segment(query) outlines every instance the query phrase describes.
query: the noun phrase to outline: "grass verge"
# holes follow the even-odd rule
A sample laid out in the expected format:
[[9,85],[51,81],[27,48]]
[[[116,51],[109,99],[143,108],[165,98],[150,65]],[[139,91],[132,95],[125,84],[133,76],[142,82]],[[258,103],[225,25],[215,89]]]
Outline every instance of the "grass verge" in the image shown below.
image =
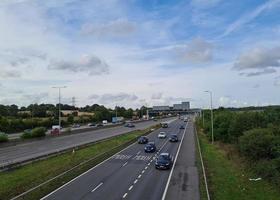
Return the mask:
[[[249,178],[256,178],[254,174],[247,167],[242,161],[240,157],[238,161],[238,155],[233,159],[226,157],[227,153],[217,145],[211,145],[208,141],[206,137],[201,130],[198,130],[198,136],[200,141],[202,154],[205,164],[208,181],[209,190],[211,199],[218,200],[279,200],[280,194],[280,190],[275,186],[271,184],[265,180],[257,181],[249,181]],[[201,177],[199,181],[204,181],[202,177]],[[203,195],[201,199],[205,199]],[[202,191],[204,186],[201,186]],[[200,175],[203,176],[201,172]]]
[[87,147],[76,150],[75,153],[70,151],[63,154],[45,159],[46,160],[37,161],[11,171],[0,172],[0,200],[4,200],[9,199],[30,189],[70,169],[84,161],[96,157],[85,164],[78,167],[70,172],[31,192],[24,196],[24,199],[39,199],[61,185],[69,181],[75,177],[91,168],[134,142],[141,135],[148,133],[151,127],[141,131],[135,131],[125,134],[100,142],[95,143]]

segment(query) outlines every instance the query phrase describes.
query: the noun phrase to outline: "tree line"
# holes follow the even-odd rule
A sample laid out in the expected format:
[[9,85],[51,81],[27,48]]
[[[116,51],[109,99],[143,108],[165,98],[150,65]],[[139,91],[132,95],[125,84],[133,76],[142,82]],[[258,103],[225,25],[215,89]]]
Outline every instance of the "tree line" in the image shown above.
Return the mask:
[[[276,106],[274,107],[264,107],[260,109],[251,110],[236,110],[221,108],[214,111],[214,137],[215,141],[220,141],[224,143],[229,143],[235,145],[238,149],[241,155],[244,156],[249,163],[253,170],[263,178],[268,179],[278,184],[280,183],[280,107]],[[211,136],[211,118],[209,110],[204,110],[204,117],[201,117],[198,121],[199,126],[204,127],[204,131],[208,136],[210,140]]]
[[[58,118],[59,112],[58,110],[59,104],[54,105],[52,104],[30,104],[29,106],[23,107],[19,107],[16,105],[0,105],[0,131],[7,133],[20,132],[26,129],[29,129],[37,127],[44,127],[49,128],[53,125],[58,124]],[[106,108],[105,106],[96,104],[84,106],[85,107],[77,107],[65,104],[61,104],[61,110],[69,110],[74,111],[94,113],[94,115],[86,116],[77,116],[77,112],[72,112],[74,113],[66,115],[60,114],[63,118],[62,122],[62,126],[66,126],[70,125],[74,123],[79,123],[100,122],[104,120],[111,122],[112,118],[116,116],[121,116],[126,119],[130,119],[133,117],[142,117],[147,108],[143,106],[139,109],[134,110],[131,108],[126,109],[125,107],[117,107],[114,109]]]

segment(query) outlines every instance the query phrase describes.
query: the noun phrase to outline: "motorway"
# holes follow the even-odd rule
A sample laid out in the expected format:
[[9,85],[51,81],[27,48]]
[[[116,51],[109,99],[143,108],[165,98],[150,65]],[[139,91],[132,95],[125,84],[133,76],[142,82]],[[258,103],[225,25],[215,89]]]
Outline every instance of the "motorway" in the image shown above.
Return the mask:
[[[163,129],[163,128],[157,130],[148,135],[149,141],[155,141],[158,150],[154,153],[144,153],[144,145],[135,143],[93,168],[69,182],[59,188],[43,198],[45,200],[57,200],[61,199],[74,200],[84,200],[88,199],[109,200],[123,199],[144,200],[157,200],[162,199],[163,193],[167,188],[169,177],[171,170],[156,170],[154,164],[156,156],[163,152],[169,152],[174,158],[182,141],[188,140],[188,138],[184,137],[188,131],[194,131],[188,128],[190,125],[180,120],[176,120],[170,124],[168,128]],[[158,139],[157,136],[160,131],[165,131],[168,135],[172,134],[177,134],[179,138],[179,142],[175,143],[168,142],[168,138],[164,139]],[[187,124],[185,129],[178,129],[183,124]],[[185,153],[180,151],[180,155]],[[192,173],[187,175],[191,177]]]
[[[0,169],[11,164],[27,161],[36,158],[47,155],[67,149],[76,147],[85,144],[118,135],[130,132],[130,131],[140,129],[144,129],[161,122],[160,120],[156,122],[152,121],[139,122],[135,124],[135,128],[129,128],[121,126],[103,129],[98,130],[94,130],[81,133],[74,134],[61,136],[57,137],[52,137],[34,141],[18,144],[14,146],[0,147]],[[167,119],[162,119],[162,121],[169,121],[172,119]]]

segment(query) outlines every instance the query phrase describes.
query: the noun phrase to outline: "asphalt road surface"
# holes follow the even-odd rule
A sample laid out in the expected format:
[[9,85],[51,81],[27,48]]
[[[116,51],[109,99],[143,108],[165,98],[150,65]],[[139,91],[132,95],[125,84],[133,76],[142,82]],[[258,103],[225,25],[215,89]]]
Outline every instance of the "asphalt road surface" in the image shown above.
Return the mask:
[[[178,129],[182,124],[186,124],[180,120],[173,121],[168,128],[157,130],[148,135],[149,140],[154,141],[158,150],[154,153],[144,153],[144,145],[135,143],[93,168],[69,182],[59,188],[43,198],[49,200],[58,200],[62,199],[73,200],[84,200],[88,199],[109,200],[123,199],[144,200],[160,200],[168,183],[168,180],[171,170],[157,170],[154,166],[156,156],[163,152],[169,152],[174,158],[182,139],[183,135],[187,135],[189,125],[187,124],[186,129]],[[162,139],[157,138],[157,136],[160,131],[165,131],[169,137],[170,134],[177,134],[179,138],[179,142],[175,143],[168,142],[168,138]],[[187,140],[186,136],[184,140]]]
[[[4,167],[10,164],[22,162],[60,151],[71,148],[110,137],[126,133],[132,130],[140,129],[144,129],[150,126],[161,122],[160,120],[156,122],[152,121],[139,122],[135,124],[135,128],[129,128],[121,126],[110,128],[96,130],[64,136],[47,138],[30,142],[19,144],[14,146],[2,147],[0,149],[0,167]],[[169,121],[172,119],[164,119],[161,121]]]

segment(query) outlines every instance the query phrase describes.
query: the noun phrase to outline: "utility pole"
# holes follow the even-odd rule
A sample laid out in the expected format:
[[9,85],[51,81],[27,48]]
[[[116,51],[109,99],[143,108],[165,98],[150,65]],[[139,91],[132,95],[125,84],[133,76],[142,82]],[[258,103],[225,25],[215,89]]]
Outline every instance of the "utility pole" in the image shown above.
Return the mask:
[[58,86],[56,87],[51,87],[57,89],[58,89],[59,97],[59,132],[60,134],[61,124],[61,89],[66,88],[66,86]]
[[214,142],[214,138],[213,123],[213,108],[212,101],[213,103],[212,96],[212,91],[204,91],[210,94],[210,102],[211,116],[211,129],[212,141],[212,145]]

